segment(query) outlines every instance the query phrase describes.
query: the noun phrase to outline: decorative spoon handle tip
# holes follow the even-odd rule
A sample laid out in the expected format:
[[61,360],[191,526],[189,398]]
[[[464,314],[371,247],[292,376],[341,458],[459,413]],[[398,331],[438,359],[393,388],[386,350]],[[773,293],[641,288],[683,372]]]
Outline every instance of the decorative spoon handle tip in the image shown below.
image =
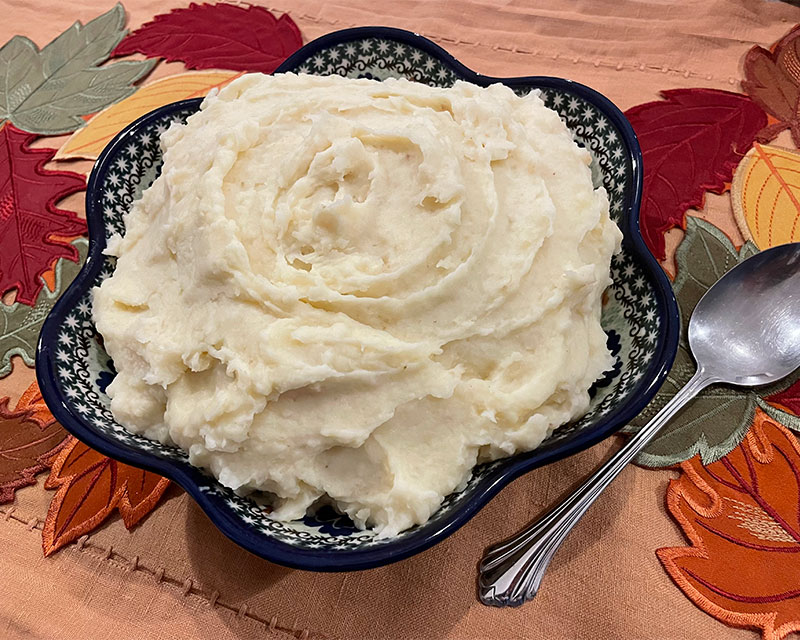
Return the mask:
[[519,606],[536,595],[547,567],[555,553],[575,525],[602,492],[627,464],[635,458],[664,424],[701,390],[714,381],[699,369],[694,377],[638,432],[631,438],[603,465],[566,499],[524,530],[505,541],[488,548],[479,566],[478,591],[479,600],[486,605],[500,607]]

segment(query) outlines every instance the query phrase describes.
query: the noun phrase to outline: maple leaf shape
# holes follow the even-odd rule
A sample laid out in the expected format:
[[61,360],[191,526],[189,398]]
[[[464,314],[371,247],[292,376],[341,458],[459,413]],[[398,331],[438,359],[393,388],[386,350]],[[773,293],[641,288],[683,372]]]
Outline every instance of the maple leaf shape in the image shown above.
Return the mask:
[[775,44],[772,51],[756,45],[749,50],[744,59],[744,72],[745,78],[742,82],[742,88],[752,99],[768,113],[776,118],[780,122],[765,127],[758,135],[759,142],[768,142],[777,136],[782,130],[790,129],[793,141],[800,148],[800,25],[797,25],[785,36]]
[[112,9],[84,25],[76,22],[41,50],[30,39],[18,35],[9,40],[0,50],[0,122],[5,118],[21,129],[29,132],[50,135],[70,132],[85,125],[81,116],[88,115],[136,91],[133,85],[153,68],[155,61],[126,61],[100,66],[127,32],[124,28],[125,11],[119,2]]
[[50,504],[43,529],[43,549],[46,556],[99,526],[117,508],[126,527],[130,529],[149,513],[156,505],[169,484],[169,480],[152,473],[118,462],[95,451],[70,435],[65,447],[55,459],[45,487],[49,489],[58,489]]
[[[77,275],[88,253],[88,239],[81,237],[70,243],[78,250],[79,259],[77,263],[65,258],[59,259],[52,272],[53,276],[52,289],[47,287],[42,288],[33,307],[17,301],[10,305],[0,304],[0,378],[12,371],[12,356],[19,355],[28,366],[34,366],[36,346],[42,324],[57,300]],[[71,347],[71,337],[63,337],[62,342],[63,346]]]
[[30,144],[37,136],[23,132],[11,125],[7,124],[0,129],[0,297],[16,287],[16,301],[29,305],[33,305],[44,283],[40,276],[59,258],[67,258],[75,262],[78,258],[78,250],[65,239],[85,234],[87,224],[74,213],[56,208],[56,203],[68,195],[83,190],[86,184],[84,176],[70,172],[44,170],[44,165],[56,152],[52,149],[31,149]]
[[672,227],[683,226],[685,213],[689,208],[702,208],[706,191],[721,194],[727,189],[734,169],[767,122],[767,116],[761,108],[747,96],[713,89],[679,89],[661,92],[664,100],[651,102],[634,107],[626,112],[639,140],[643,155],[643,199],[640,214],[640,225],[645,242],[653,254],[662,261],[665,257],[664,233]]
[[777,640],[800,628],[800,522],[800,444],[787,429],[771,421],[764,412],[757,410],[751,427],[742,443],[723,459],[704,467],[696,457],[681,464],[682,476],[670,482],[667,493],[667,505],[693,546],[658,549],[657,554],[668,573],[685,594],[703,610],[730,625],[761,628],[765,640]]
[[286,13],[276,19],[268,9],[257,6],[239,6],[228,4],[199,4],[191,3],[188,8],[173,9],[170,13],[159,15],[125,38],[113,51],[112,56],[122,56],[138,52],[150,57],[160,57],[170,61],[182,61],[188,69],[218,68],[240,71],[271,73],[292,53],[302,45],[302,37],[295,22]]
[[35,476],[50,467],[53,458],[64,445],[68,434],[56,421],[45,404],[36,382],[33,382],[18,401],[14,410],[9,410],[9,397],[0,399],[0,503],[5,503],[13,500],[16,489],[36,483]]

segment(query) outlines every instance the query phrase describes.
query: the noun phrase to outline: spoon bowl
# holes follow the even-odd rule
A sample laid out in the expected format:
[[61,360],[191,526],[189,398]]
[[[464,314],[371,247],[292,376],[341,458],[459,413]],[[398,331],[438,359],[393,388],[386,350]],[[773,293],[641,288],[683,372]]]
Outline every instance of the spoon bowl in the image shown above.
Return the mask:
[[755,255],[727,272],[699,301],[692,315],[688,335],[689,345],[701,371],[714,381],[744,386],[757,386],[777,381],[800,367],[800,242],[771,248]]

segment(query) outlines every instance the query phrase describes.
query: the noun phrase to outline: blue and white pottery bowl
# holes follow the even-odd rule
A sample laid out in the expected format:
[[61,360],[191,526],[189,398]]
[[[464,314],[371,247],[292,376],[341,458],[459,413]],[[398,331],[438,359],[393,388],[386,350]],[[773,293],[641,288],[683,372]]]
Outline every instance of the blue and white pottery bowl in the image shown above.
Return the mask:
[[559,429],[535,451],[477,467],[464,490],[448,496],[429,522],[388,539],[378,539],[369,531],[357,531],[347,519],[331,512],[290,522],[272,521],[255,501],[234,494],[201,470],[190,465],[184,451],[129,433],[113,419],[105,389],[115,372],[91,318],[91,289],[113,273],[115,260],[102,254],[110,235],[123,231],[123,215],[158,175],[161,161],[158,136],[175,120],[182,121],[198,109],[201,100],[188,100],[161,107],[131,124],[111,142],[98,159],[88,183],[86,208],[90,237],[89,256],[78,277],[56,304],[42,328],[36,366],[41,392],[56,417],[67,430],[97,450],[116,459],[164,475],[184,487],[225,535],[255,554],[286,566],[321,571],[366,569],[402,559],[434,545],[464,524],[504,486],[522,473],[585,449],[617,431],[645,407],[665,378],[675,355],[679,331],[678,311],[669,282],[642,242],[638,218],[642,186],[642,159],[634,133],[624,116],[609,100],[588,87],[555,77],[491,78],[473,72],[431,41],[412,33],[390,28],[367,27],[334,32],[307,44],[276,70],[373,78],[402,77],[437,86],[449,86],[459,78],[481,85],[502,82],[521,94],[537,90],[547,105],[559,112],[577,140],[592,152],[594,180],[608,191],[612,215],[624,232],[623,250],[612,262],[613,281],[601,318],[617,363],[596,386],[590,411],[583,419]]

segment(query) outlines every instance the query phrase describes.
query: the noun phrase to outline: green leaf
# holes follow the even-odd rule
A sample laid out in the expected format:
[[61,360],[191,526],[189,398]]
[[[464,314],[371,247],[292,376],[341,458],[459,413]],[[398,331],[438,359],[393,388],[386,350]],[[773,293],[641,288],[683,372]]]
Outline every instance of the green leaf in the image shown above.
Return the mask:
[[7,375],[12,370],[11,359],[14,355],[20,355],[27,366],[33,366],[36,347],[42,323],[62,293],[77,275],[88,253],[88,241],[84,238],[78,238],[72,242],[78,251],[80,257],[77,263],[62,257],[55,265],[55,289],[51,292],[46,285],[41,290],[33,307],[20,303],[8,305],[0,303],[0,377]]
[[81,117],[95,112],[135,92],[133,84],[151,70],[156,61],[126,61],[100,67],[127,32],[124,28],[125,12],[121,4],[83,26],[78,21],[41,50],[30,39],[17,35],[0,49],[0,121],[9,120],[18,128],[33,133],[49,135],[71,132],[83,126],[85,122]]
[[[639,464],[650,467],[663,467],[678,464],[699,453],[703,464],[708,464],[726,455],[740,443],[750,426],[761,397],[776,392],[778,385],[785,386],[785,382],[755,390],[722,385],[715,385],[705,390],[666,425],[635,461]],[[687,217],[686,236],[676,252],[678,274],[673,284],[681,315],[682,332],[676,360],[665,383],[645,410],[626,427],[625,431],[634,432],[643,426],[685,385],[695,372],[696,365],[689,349],[687,339],[688,320],[699,299],[718,279],[737,264],[759,251],[750,241],[737,251],[725,234],[715,226],[698,218]]]

